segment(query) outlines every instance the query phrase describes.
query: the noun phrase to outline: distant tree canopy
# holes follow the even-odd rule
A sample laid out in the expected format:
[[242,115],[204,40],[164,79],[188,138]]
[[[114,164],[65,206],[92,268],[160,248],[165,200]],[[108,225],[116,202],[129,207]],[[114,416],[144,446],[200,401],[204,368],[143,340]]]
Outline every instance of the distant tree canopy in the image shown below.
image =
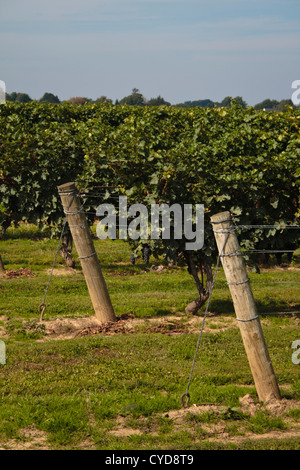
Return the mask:
[[258,110],[265,109],[272,109],[276,107],[279,103],[277,100],[266,99],[261,102],[255,105],[254,108]]
[[10,94],[6,93],[6,100],[9,101],[17,101],[23,103],[29,102],[32,101],[31,97],[27,94],[25,93],[13,92]]
[[215,102],[209,99],[208,99],[189,101],[184,102],[177,105],[179,107],[202,107],[206,108],[221,107],[231,107],[231,102],[234,101],[240,105],[244,108],[246,108],[248,104],[244,101],[242,97],[238,96],[234,98],[227,96],[221,101],[223,102]]
[[68,101],[72,104],[83,104],[91,102],[92,100],[88,98],[84,97],[71,97]]
[[278,101],[276,100],[266,99],[261,102],[255,105],[254,108],[257,110],[267,109],[271,109],[280,111],[284,111],[285,110],[285,106],[290,106],[294,107],[294,105],[291,99],[284,100]]
[[296,107],[290,98],[286,100],[281,100],[276,106],[276,110],[280,111],[284,111],[286,106],[290,106],[294,108]]
[[132,94],[125,97],[120,100],[119,103],[121,105],[125,105],[125,104],[133,106],[144,106],[146,103],[146,101],[142,94],[141,94],[137,88],[133,88],[132,93]]
[[238,104],[245,108],[247,107],[247,103],[244,101],[242,97],[238,96],[234,98],[228,96],[224,98],[220,104],[221,107],[231,107],[231,102],[234,101]]
[[152,98],[146,102],[146,105],[151,106],[161,106],[159,105],[171,106],[171,103],[168,102],[164,100],[164,98],[159,95],[157,98]]
[[55,95],[51,93],[46,93],[48,92],[44,93],[43,97],[41,97],[39,101],[41,102],[54,103],[60,103],[60,102],[59,98]]
[[125,104],[133,106],[160,106],[162,105],[167,106],[171,106],[171,103],[166,101],[161,95],[157,96],[157,98],[151,98],[150,100],[146,100],[146,98],[141,94],[137,88],[133,88],[132,90],[132,94],[125,97],[120,100],[116,100],[115,104],[118,105],[118,104],[123,105]]
[[178,107],[203,107],[212,108],[217,104],[209,99],[203,99],[205,100],[201,100],[187,101],[178,105]]
[[95,100],[95,103],[112,103],[112,100],[108,98],[107,97],[102,95],[103,96],[101,96]]

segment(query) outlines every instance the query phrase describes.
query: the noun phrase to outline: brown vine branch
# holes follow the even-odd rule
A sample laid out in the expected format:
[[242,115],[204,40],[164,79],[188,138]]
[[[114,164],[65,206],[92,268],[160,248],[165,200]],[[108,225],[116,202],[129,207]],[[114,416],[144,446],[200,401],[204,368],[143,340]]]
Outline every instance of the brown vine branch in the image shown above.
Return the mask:
[[[206,264],[202,265],[200,261],[198,266],[196,265],[192,257],[189,252],[183,252],[187,262],[190,274],[193,276],[199,295],[199,297],[187,305],[184,311],[188,314],[196,314],[199,310],[205,303],[208,299],[213,280],[212,270],[210,265]],[[204,274],[206,277],[206,284],[204,288]],[[199,278],[199,270],[201,274],[201,281]]]

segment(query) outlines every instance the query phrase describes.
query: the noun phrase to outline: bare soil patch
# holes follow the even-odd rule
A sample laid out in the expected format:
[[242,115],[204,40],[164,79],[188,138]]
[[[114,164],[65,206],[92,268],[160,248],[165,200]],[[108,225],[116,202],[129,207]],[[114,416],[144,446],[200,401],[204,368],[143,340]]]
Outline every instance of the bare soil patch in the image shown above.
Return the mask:
[[52,269],[47,269],[46,272],[49,276],[52,272],[52,275],[57,276],[64,276],[78,274],[82,275],[82,272],[75,269],[71,267],[62,267],[60,268],[55,268],[54,267],[53,272]]
[[[45,328],[45,336],[37,341],[43,341],[53,339],[69,339],[91,335],[108,335],[125,334],[148,333],[159,333],[169,335],[177,335],[187,333],[195,333],[200,332],[203,320],[203,317],[193,316],[182,316],[171,315],[159,318],[136,318],[133,312],[129,314],[125,313],[118,317],[116,322],[101,323],[95,316],[76,318],[59,318],[52,320],[43,320],[43,324]],[[217,319],[212,320],[211,329],[208,321],[205,327],[206,332],[216,332],[224,330],[235,325],[235,319],[230,317],[219,322]]]
[[[139,436],[146,434],[156,436],[160,434],[161,419],[168,419],[172,424],[172,432],[187,432],[196,440],[202,440],[226,444],[230,443],[238,445],[248,440],[256,441],[269,439],[275,441],[283,439],[300,438],[300,424],[295,422],[285,430],[274,431],[258,434],[247,430],[243,423],[239,425],[239,435],[230,435],[227,428],[226,414],[231,409],[214,404],[193,404],[188,407],[153,415],[151,419],[142,416],[137,419],[134,428],[130,422],[131,418],[121,415],[116,418],[115,425],[108,433],[119,438],[127,438],[134,435]],[[51,449],[47,443],[47,433],[36,428],[34,424],[20,430],[20,439],[10,439],[0,444],[0,450],[47,450]],[[292,409],[300,409],[300,402],[284,399],[263,404],[256,402],[250,395],[246,395],[240,399],[240,412],[251,415],[260,410],[267,410],[271,416],[283,416]],[[83,449],[89,449],[96,446],[88,435],[77,447]],[[217,418],[214,422],[205,421],[197,422],[197,417],[210,413]],[[91,416],[91,426],[95,426],[94,420]]]
[[45,336],[38,341],[44,341],[48,339],[72,339],[77,337],[81,337],[89,335],[104,334],[102,335],[124,334],[127,332],[125,326],[127,317],[119,317],[116,322],[101,323],[95,316],[88,316],[90,317],[76,318],[60,318],[41,322],[45,325]]
[[[129,420],[124,416],[118,416],[115,427],[108,432],[115,436],[120,437],[127,437],[133,435],[149,434],[154,435],[159,435],[159,419],[164,418],[172,421],[172,432],[180,432],[184,431],[189,433],[197,439],[223,443],[233,443],[237,444],[247,440],[273,439],[275,440],[293,438],[300,438],[300,423],[295,423],[286,430],[272,431],[261,434],[248,431],[244,422],[239,420],[239,435],[233,436],[228,433],[226,416],[231,410],[223,406],[219,406],[215,404],[193,404],[187,407],[176,410],[171,410],[166,413],[154,415],[150,420],[144,417],[140,417],[136,422],[135,427],[132,427]],[[249,416],[254,415],[257,411],[262,410],[268,411],[270,416],[283,416],[289,411],[293,409],[300,409],[300,402],[293,400],[282,399],[263,404],[254,401],[250,395],[240,398],[240,404],[239,411]],[[213,415],[217,418],[214,422],[204,421],[198,422],[197,417],[205,414],[209,414]]]
[[4,443],[0,444],[0,450],[48,450],[51,448],[47,444],[47,433],[36,428],[35,424],[32,425],[20,430],[20,437],[18,440],[14,439],[9,439]]

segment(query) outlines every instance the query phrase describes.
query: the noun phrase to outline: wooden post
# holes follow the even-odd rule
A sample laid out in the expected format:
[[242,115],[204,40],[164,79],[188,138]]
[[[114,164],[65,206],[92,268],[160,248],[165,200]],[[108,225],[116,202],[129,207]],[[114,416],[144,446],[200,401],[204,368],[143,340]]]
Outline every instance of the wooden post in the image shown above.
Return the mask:
[[224,271],[232,298],[244,345],[260,401],[265,402],[274,399],[281,399],[279,388],[276,379],[266,345],[247,273],[245,262],[240,250],[240,248],[231,217],[229,212],[222,212],[211,217],[211,222],[213,226],[216,241]]
[[5,270],[1,255],[0,256],[0,276],[4,275],[5,274]]
[[94,245],[86,219],[84,212],[80,210],[82,205],[74,182],[71,182],[58,186],[58,189],[69,226],[75,245],[81,264],[95,313],[97,319],[101,322],[117,321],[115,315],[97,255],[95,251]]

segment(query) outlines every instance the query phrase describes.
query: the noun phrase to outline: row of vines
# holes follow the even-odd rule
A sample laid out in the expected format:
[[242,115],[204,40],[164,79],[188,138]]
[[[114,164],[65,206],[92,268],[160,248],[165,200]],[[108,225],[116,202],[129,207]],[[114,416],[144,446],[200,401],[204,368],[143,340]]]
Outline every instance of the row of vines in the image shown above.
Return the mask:
[[281,225],[299,224],[300,128],[300,110],[289,108],[284,112],[264,112],[250,108],[244,109],[233,103],[230,108],[191,108],[114,106],[105,104],[75,105],[67,103],[55,105],[32,102],[25,104],[9,102],[0,107],[0,218],[3,231],[11,224],[24,220],[46,227],[59,228],[64,217],[56,186],[74,180],[81,192],[88,196],[85,207],[89,213],[100,200],[92,197],[97,186],[105,187],[106,203],[118,194],[127,195],[129,204],[138,202],[148,206],[152,203],[205,204],[205,245],[198,253],[184,252],[184,240],[149,240],[148,244],[153,254],[163,254],[170,260],[184,259],[198,284],[200,306],[207,297],[207,290],[197,276],[199,270],[211,278],[211,265],[217,254],[209,221],[210,215],[229,209],[238,225],[272,225],[268,231],[259,227],[240,233],[240,244],[246,249],[296,249],[299,243],[299,230],[282,230]]

